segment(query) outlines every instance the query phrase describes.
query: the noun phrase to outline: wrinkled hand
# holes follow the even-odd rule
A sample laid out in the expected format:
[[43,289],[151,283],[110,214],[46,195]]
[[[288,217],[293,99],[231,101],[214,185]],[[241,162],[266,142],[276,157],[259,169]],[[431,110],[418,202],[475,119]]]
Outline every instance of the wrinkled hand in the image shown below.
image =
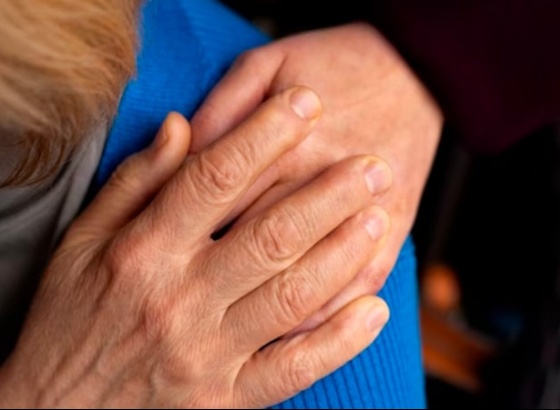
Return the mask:
[[296,148],[283,156],[260,178],[226,220],[233,220],[250,204],[252,208],[241,216],[241,221],[246,220],[305,184],[334,163],[355,155],[374,154],[387,161],[394,172],[394,186],[385,196],[378,198],[378,202],[390,215],[391,231],[384,248],[344,291],[306,324],[307,329],[321,322],[342,306],[358,296],[375,293],[380,289],[394,265],[415,218],[420,199],[436,150],[442,126],[442,116],[430,96],[404,62],[380,34],[367,24],[354,24],[338,28],[298,35],[249,52],[240,58],[203,105],[193,120],[193,151],[197,152],[250,114],[267,96],[295,85],[309,86],[320,94],[324,105],[324,115],[313,133]]
[[218,242],[209,237],[241,197],[269,165],[304,139],[312,131],[320,114],[320,103],[312,92],[297,88],[272,97],[251,116],[217,143],[184,161],[189,145],[189,124],[178,114],[170,114],[152,147],[126,161],[84,214],[73,224],[48,268],[16,350],[0,373],[0,407],[262,407],[287,399],[345,363],[372,342],[389,316],[383,301],[367,296],[345,306],[328,322],[314,331],[276,340],[300,324],[352,279],[374,252],[388,225],[387,214],[370,203],[389,186],[391,178],[388,166],[369,156],[342,161],[304,189],[297,191],[262,214],[238,225]]

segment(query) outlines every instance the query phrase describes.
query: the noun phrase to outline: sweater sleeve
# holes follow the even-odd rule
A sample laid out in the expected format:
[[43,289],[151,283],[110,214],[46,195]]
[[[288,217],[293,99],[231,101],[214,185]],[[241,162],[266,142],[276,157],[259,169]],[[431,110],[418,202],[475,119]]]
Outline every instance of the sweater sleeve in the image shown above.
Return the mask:
[[399,0],[371,1],[367,12],[371,21],[391,41],[410,64],[438,101],[448,120],[465,139],[468,146],[480,152],[495,152],[507,147],[541,127],[558,123],[560,119],[560,0],[507,0],[435,1]]

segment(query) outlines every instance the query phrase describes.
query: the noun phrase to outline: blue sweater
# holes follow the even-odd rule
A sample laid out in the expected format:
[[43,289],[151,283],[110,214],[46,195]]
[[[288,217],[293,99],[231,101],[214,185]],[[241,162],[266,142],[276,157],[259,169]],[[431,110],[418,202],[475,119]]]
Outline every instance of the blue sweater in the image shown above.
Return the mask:
[[[268,39],[241,19],[213,0],[150,0],[144,8],[141,29],[141,51],[138,57],[138,74],[128,85],[122,98],[117,116],[110,132],[94,183],[99,188],[119,164],[128,156],[144,148],[150,143],[168,112],[177,111],[190,118],[204,98],[224,73],[235,58],[243,51],[266,43]],[[416,282],[416,264],[412,242],[408,240],[404,247],[397,264],[381,294],[391,308],[391,320],[377,341],[357,358],[339,370],[287,402],[280,404],[276,408],[383,408],[424,407],[425,403],[418,320],[418,306]]]

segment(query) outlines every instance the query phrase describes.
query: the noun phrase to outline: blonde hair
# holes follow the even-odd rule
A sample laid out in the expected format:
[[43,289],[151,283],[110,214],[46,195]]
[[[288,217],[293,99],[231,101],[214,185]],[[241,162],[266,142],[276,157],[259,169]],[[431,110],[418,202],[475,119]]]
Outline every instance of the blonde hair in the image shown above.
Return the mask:
[[15,141],[23,156],[8,179],[0,182],[0,186],[24,185],[39,182],[55,174],[67,157],[97,122],[114,114],[119,97],[126,82],[134,72],[137,41],[136,29],[140,0],[0,0],[0,150],[3,139]]

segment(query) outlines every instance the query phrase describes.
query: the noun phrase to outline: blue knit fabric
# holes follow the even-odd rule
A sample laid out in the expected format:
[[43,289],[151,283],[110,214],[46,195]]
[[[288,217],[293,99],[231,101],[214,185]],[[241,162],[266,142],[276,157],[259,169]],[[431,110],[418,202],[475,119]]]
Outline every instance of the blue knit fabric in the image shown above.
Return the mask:
[[[266,37],[213,0],[151,0],[143,7],[142,48],[138,58],[138,75],[128,85],[121,101],[118,114],[110,132],[94,183],[97,188],[103,184],[119,163],[131,154],[144,148],[150,143],[168,112],[177,110],[189,118],[236,57],[245,50],[266,43]],[[413,244],[409,239],[403,248],[396,267],[381,294],[390,306],[392,316],[388,325],[377,341],[355,360],[294,398],[277,406],[277,408],[381,408],[425,407],[425,403],[418,320],[415,255]]]

